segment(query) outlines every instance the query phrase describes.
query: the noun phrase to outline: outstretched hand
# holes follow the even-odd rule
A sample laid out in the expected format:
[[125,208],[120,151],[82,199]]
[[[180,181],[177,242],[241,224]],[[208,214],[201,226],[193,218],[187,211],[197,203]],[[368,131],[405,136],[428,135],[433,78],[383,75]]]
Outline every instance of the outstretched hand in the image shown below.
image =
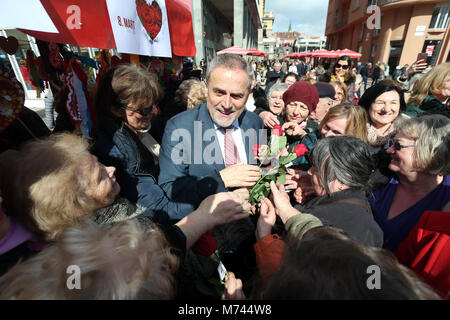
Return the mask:
[[276,214],[280,217],[284,224],[285,224],[288,219],[294,215],[300,214],[300,212],[298,211],[291,205],[289,196],[286,192],[284,186],[278,183],[276,184],[271,180],[270,185],[272,193],[272,199],[276,210]]
[[235,277],[234,273],[230,272],[228,272],[227,277],[225,282],[225,286],[221,299],[224,300],[244,300],[246,299],[245,295],[243,291],[243,284],[241,280]]
[[427,65],[426,59],[422,59],[415,61],[407,70],[405,73],[405,77],[408,77],[413,74],[419,72],[421,72],[426,69]]
[[259,114],[260,117],[263,121],[265,126],[271,129],[273,129],[274,126],[278,124],[278,125],[280,124],[278,118],[277,120],[277,116],[271,112],[267,111],[264,111]]
[[223,181],[226,188],[235,188],[250,187],[254,186],[259,179],[261,175],[261,168],[257,166],[253,165],[239,164],[235,164],[237,165],[232,165],[220,171],[220,175]]
[[276,221],[276,217],[275,208],[273,204],[270,199],[265,198],[260,201],[259,208],[260,215],[257,222],[257,225],[255,234],[258,241],[262,238],[270,234],[274,225]]
[[244,192],[241,188],[233,192],[225,192],[212,195],[202,201],[198,209],[209,220],[213,227],[248,217],[247,211],[250,207],[250,205],[246,199],[248,196],[248,191]]
[[287,122],[283,124],[282,129],[286,134],[286,135],[295,136],[299,136],[304,137],[302,136],[306,135],[306,131],[302,129],[300,125],[298,123],[294,122]]

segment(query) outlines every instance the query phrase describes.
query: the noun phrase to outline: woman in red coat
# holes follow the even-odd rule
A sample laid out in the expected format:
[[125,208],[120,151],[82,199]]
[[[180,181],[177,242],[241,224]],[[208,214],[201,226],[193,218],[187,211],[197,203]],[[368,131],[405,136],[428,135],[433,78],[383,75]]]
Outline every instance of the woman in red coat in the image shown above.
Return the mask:
[[432,211],[425,211],[417,224],[411,231],[408,236],[401,244],[395,253],[400,263],[410,268],[419,276],[439,293],[443,299],[450,299],[450,212]]

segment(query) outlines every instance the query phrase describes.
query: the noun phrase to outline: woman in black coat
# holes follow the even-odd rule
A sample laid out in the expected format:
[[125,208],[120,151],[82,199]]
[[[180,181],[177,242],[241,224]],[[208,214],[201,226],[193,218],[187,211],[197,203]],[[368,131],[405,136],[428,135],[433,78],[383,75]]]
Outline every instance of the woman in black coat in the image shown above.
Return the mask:
[[[379,247],[383,245],[383,233],[373,218],[366,196],[371,192],[371,177],[375,168],[368,145],[358,138],[347,136],[335,136],[319,140],[308,156],[312,165],[308,172],[314,192],[317,196],[303,205],[299,204],[294,207],[301,212],[312,214],[321,220],[323,224],[333,226],[343,230],[354,240],[363,244]],[[300,186],[295,193],[296,201],[303,203],[302,194],[303,190]]]

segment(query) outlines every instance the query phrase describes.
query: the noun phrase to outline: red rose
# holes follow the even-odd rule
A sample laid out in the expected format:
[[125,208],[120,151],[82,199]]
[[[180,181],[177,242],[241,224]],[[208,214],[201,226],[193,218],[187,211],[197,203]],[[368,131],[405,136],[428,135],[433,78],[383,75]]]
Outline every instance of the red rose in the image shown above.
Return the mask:
[[204,233],[192,247],[192,251],[197,254],[209,257],[210,256],[217,250],[217,244],[213,236],[209,230],[208,232]]
[[256,158],[258,156],[258,152],[261,146],[257,144],[254,144],[252,150],[253,148],[253,154]]
[[272,130],[272,135],[282,136],[284,133],[280,125],[275,125]]
[[297,157],[301,157],[302,156],[307,152],[308,152],[308,151],[307,147],[303,144],[300,144],[296,145],[293,151],[297,156]]

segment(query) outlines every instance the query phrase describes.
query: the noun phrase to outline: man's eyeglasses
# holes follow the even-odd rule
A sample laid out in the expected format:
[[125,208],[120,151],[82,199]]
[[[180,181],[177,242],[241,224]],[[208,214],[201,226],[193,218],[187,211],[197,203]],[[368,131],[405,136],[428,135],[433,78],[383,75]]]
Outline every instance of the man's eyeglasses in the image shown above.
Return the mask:
[[394,149],[398,151],[404,148],[411,147],[415,147],[416,145],[417,144],[405,145],[401,145],[399,141],[392,139],[390,139],[387,144],[388,148],[394,147]]
[[122,105],[122,109],[123,109],[139,113],[140,115],[145,116],[149,115],[152,111],[153,110],[153,106],[143,109],[136,110],[129,107],[123,106]]
[[341,68],[345,70],[347,70],[349,67],[349,65],[342,65],[338,63],[337,63],[335,67],[336,68]]

